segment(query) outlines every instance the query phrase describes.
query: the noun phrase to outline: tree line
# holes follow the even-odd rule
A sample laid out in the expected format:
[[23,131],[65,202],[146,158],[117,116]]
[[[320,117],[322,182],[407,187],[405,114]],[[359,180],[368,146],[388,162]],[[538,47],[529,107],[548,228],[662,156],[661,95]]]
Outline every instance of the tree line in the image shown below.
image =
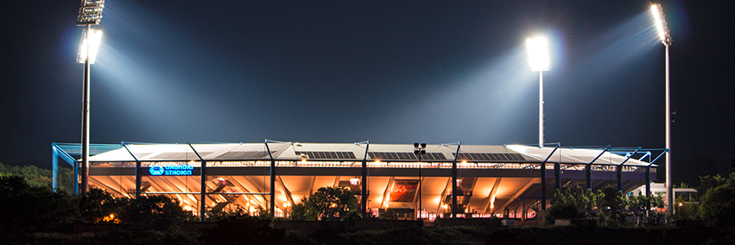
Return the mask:
[[[554,224],[556,219],[597,219],[597,225],[615,227],[638,225],[656,225],[662,223],[664,216],[663,201],[660,196],[649,197],[638,195],[625,195],[615,188],[609,187],[602,190],[594,191],[580,187],[572,186],[555,192],[547,215],[545,220],[546,224]],[[686,221],[710,221],[719,226],[735,226],[735,172],[731,172],[725,176],[717,175],[700,177],[701,183],[697,188],[697,194],[693,196],[681,196],[676,199],[674,205],[673,215],[669,216],[669,222]]]

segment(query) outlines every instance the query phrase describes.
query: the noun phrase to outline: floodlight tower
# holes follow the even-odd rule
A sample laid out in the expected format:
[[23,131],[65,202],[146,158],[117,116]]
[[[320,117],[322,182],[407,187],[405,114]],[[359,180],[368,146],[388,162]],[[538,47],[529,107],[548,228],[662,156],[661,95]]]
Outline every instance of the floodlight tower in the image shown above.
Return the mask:
[[670,108],[670,79],[669,56],[669,48],[672,43],[672,40],[666,23],[664,14],[661,5],[657,3],[651,5],[651,12],[655,20],[655,24],[657,29],[660,40],[665,47],[665,104],[666,102],[665,109],[665,131],[666,137],[665,141],[667,153],[666,154],[666,164],[665,162],[666,170],[666,187],[667,203],[666,210],[667,214],[673,214],[673,209],[674,195],[672,183],[671,168],[671,142],[670,138],[671,134],[671,121],[670,117],[671,113]]
[[89,139],[90,91],[90,65],[94,63],[101,38],[102,33],[91,29],[91,25],[98,25],[102,17],[102,13],[104,6],[104,0],[81,0],[80,6],[76,22],[77,26],[85,26],[85,29],[77,58],[77,62],[85,64],[84,71],[82,121],[82,139],[81,192],[84,196],[88,190],[89,158]]
[[532,71],[538,71],[539,73],[540,88],[539,93],[539,147],[543,147],[544,142],[543,109],[543,71],[547,71],[550,70],[550,57],[549,53],[548,42],[545,37],[528,38],[526,42],[529,57],[529,61]]

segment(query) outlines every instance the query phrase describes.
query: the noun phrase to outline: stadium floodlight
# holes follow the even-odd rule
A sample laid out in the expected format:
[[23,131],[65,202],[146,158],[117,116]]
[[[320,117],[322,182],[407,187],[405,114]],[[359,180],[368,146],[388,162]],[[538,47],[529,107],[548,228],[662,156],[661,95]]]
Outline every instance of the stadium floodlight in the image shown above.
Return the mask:
[[547,71],[550,70],[550,57],[549,53],[548,42],[545,37],[528,38],[526,42],[528,53],[529,62],[532,71],[538,71],[539,73],[540,88],[539,93],[539,147],[543,147],[544,142],[543,109],[543,71]]
[[80,26],[91,25],[98,25],[102,17],[102,13],[104,6],[104,0],[82,0],[80,4],[80,8],[79,9],[76,23]]
[[81,175],[81,194],[86,194],[88,190],[89,158],[89,124],[90,120],[89,117],[90,111],[89,107],[90,103],[90,65],[94,63],[99,45],[101,40],[102,31],[95,31],[91,29],[91,25],[98,25],[102,17],[102,13],[104,8],[104,0],[81,0],[76,21],[77,26],[85,26],[85,30],[81,44],[80,50],[77,57],[77,61],[84,64],[83,102],[82,135],[82,152]]
[[670,78],[669,55],[669,47],[672,43],[672,41],[665,19],[662,8],[660,4],[652,4],[651,8],[651,12],[655,20],[655,24],[657,28],[660,41],[664,44],[665,48],[665,111],[665,130],[666,132],[665,141],[667,153],[666,154],[665,172],[666,178],[666,191],[667,201],[666,210],[667,214],[672,214],[673,212],[674,193],[671,172],[671,125],[671,121],[670,117],[671,113],[670,108]]
[[530,38],[526,41],[528,53],[529,61],[532,71],[546,71],[550,70],[550,58],[548,44],[548,40],[544,37],[538,37],[534,38]]
[[94,64],[96,60],[97,53],[101,42],[102,34],[102,30],[96,30],[90,29],[90,32],[84,32],[77,58],[77,63],[84,63],[88,58],[90,64]]
[[671,39],[665,18],[660,4],[652,4],[651,8],[651,12],[655,20],[655,24],[658,32],[659,38],[662,43],[667,46],[671,44]]

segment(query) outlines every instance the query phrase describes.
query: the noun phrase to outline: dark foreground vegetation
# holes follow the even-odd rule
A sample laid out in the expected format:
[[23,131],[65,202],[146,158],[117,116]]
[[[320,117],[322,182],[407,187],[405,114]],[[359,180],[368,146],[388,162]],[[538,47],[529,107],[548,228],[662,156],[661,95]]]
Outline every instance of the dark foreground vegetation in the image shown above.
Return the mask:
[[[699,195],[685,200],[677,200],[677,213],[666,225],[658,212],[647,209],[661,206],[660,199],[626,196],[614,189],[594,191],[575,187],[556,192],[543,227],[504,227],[499,220],[489,219],[481,225],[472,225],[468,222],[444,222],[440,219],[430,227],[423,227],[420,222],[396,220],[390,213],[381,214],[382,218],[359,216],[354,195],[344,188],[323,188],[296,205],[289,219],[275,219],[264,212],[256,217],[240,210],[212,210],[207,213],[207,222],[198,222],[198,218],[183,210],[177,200],[164,196],[144,196],[138,199],[115,197],[99,189],[93,189],[86,195],[74,196],[62,191],[53,192],[44,182],[43,176],[37,177],[41,181],[27,181],[28,177],[23,177],[0,172],[0,244],[262,244],[733,244],[735,236],[735,174],[702,177]],[[574,222],[567,226],[555,226],[556,220],[591,220],[596,222]],[[32,177],[33,171],[24,170]]]

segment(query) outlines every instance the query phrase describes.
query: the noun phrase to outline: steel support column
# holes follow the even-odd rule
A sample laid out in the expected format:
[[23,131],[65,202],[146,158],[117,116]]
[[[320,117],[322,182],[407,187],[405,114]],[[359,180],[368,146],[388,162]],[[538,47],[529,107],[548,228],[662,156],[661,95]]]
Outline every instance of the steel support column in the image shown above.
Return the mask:
[[611,149],[611,146],[609,145],[588,164],[587,165],[585,169],[586,171],[586,176],[587,188],[592,189],[591,180],[591,176],[592,166],[594,162],[598,159],[606,152]]
[[643,149],[640,147],[639,147],[632,153],[628,153],[624,161],[619,164],[616,169],[617,175],[618,188],[621,192],[623,191],[622,174],[622,169],[624,166],[624,165],[629,159]]
[[[369,140],[364,142],[365,144],[366,142],[366,147],[364,155],[362,162],[361,171],[361,192],[362,190],[361,197],[361,209],[363,216],[364,217],[368,217],[367,208],[368,195],[367,194],[367,163],[366,159],[368,154],[369,146]],[[363,142],[359,142],[354,144],[356,144],[356,145]]]
[[645,189],[646,193],[646,197],[651,197],[651,187],[650,182],[651,184],[650,177],[650,166],[646,166],[648,167],[645,167],[645,177],[646,185]]
[[591,164],[587,164],[585,167],[586,181],[586,187],[591,190],[592,189],[591,178],[591,172],[592,166]]
[[559,164],[558,162],[554,164],[554,170],[555,182],[555,186],[557,190],[561,190],[561,176],[560,162]]
[[545,211],[546,209],[546,161],[545,161],[541,163],[541,177],[540,175],[541,181],[541,202],[542,210]]
[[461,145],[461,142],[457,142],[457,147],[456,151],[455,156],[452,162],[452,218],[456,218],[457,216],[457,196],[459,193],[457,183],[458,176],[457,163],[457,158],[459,157],[459,153]]
[[616,166],[617,186],[618,188],[621,192],[623,191],[622,174],[622,170],[623,166],[621,165],[620,165]]
[[200,168],[200,179],[201,177],[200,186],[200,212],[200,221],[203,222],[205,221],[206,203],[206,181],[207,177],[206,172],[206,162],[196,150],[188,141],[187,143],[200,160],[201,161]]
[[141,163],[137,158],[130,150],[127,146],[125,142],[121,142],[121,144],[128,152],[133,158],[136,162],[136,166],[135,173],[136,174],[135,181],[135,198],[138,199],[140,198],[140,194],[142,174],[140,170],[142,166],[141,167]]
[[58,158],[59,158],[57,150],[55,146],[56,145],[52,145],[52,191],[57,192],[58,172]]
[[269,207],[271,214],[274,218],[275,216],[275,181],[276,171],[275,160],[273,157],[268,144],[268,140],[266,138],[265,142],[266,150],[268,151],[268,155],[271,161],[270,164],[270,202]]
[[557,143],[556,146],[543,162],[541,164],[541,206],[543,211],[546,211],[546,164],[547,162],[555,152],[561,145],[560,143]]

